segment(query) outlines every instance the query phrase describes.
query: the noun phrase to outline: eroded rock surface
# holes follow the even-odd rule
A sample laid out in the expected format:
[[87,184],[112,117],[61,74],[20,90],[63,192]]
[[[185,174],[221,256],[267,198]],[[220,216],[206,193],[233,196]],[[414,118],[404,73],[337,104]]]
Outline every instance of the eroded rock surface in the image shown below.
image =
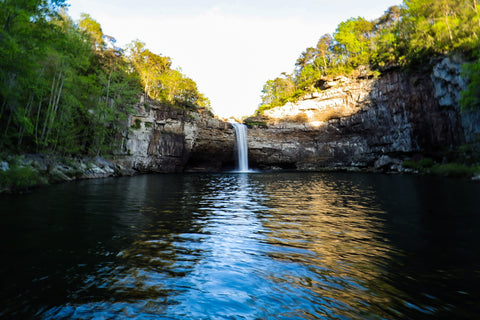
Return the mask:
[[464,143],[471,143],[477,140],[480,130],[480,112],[461,113],[459,105],[460,92],[465,88],[465,83],[461,76],[462,59],[455,57],[442,59],[430,70],[421,70],[409,73],[401,72],[391,72],[374,79],[348,79],[343,77],[327,80],[322,84],[323,90],[301,101],[272,109],[265,112],[268,119],[263,126],[253,125],[249,131],[249,146],[251,163],[261,168],[288,168],[301,170],[360,169],[385,170],[399,170],[403,159],[419,154],[440,158]]
[[230,124],[205,114],[173,108],[149,101],[148,103],[142,103],[137,106],[136,114],[129,119],[130,129],[125,137],[122,149],[122,154],[118,155],[116,162],[125,168],[130,168],[139,172],[170,172],[193,171],[217,171],[230,166],[234,163],[233,154],[234,132]]

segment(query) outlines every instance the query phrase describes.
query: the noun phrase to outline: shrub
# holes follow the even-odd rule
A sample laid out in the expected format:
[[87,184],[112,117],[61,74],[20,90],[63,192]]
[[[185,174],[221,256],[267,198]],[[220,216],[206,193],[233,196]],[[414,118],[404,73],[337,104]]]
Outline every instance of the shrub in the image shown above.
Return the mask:
[[263,121],[258,121],[260,122],[251,121],[253,122],[244,122],[245,125],[250,128],[255,127],[266,128],[267,126],[267,122]]
[[470,167],[462,164],[454,163],[449,163],[445,164],[438,164],[432,167],[431,170],[432,173],[437,175],[457,177],[467,177],[476,174],[480,173],[480,167]]
[[28,188],[37,185],[41,184],[43,181],[38,172],[32,168],[28,167],[12,166],[9,170],[5,171],[0,171],[0,192],[9,191],[13,191],[13,192]]
[[135,119],[134,122],[134,123],[131,127],[134,129],[140,129],[141,127],[141,122],[143,122],[139,119]]
[[413,169],[422,172],[426,171],[426,170],[431,168],[435,163],[433,159],[429,158],[423,158],[420,160],[416,161],[412,160],[408,160],[403,162],[402,165],[404,168]]

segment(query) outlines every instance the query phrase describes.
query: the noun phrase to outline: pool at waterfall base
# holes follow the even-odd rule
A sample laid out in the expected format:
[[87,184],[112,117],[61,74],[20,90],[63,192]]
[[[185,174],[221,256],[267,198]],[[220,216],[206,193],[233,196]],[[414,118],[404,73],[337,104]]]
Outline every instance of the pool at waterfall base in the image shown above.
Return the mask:
[[480,184],[468,181],[435,177],[348,173],[221,173],[217,174],[163,174],[73,182],[38,189],[27,195],[0,195],[1,221],[1,319],[476,319],[480,314],[480,212],[478,204]]

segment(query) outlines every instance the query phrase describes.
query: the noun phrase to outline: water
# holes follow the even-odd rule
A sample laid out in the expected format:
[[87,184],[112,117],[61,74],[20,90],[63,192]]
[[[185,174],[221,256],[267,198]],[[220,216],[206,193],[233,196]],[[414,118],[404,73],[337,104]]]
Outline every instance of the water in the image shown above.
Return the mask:
[[424,177],[348,174],[275,173],[271,174],[151,175],[126,178],[84,181],[43,188],[22,196],[1,196],[0,319],[477,319],[480,314],[480,211],[478,207],[480,185],[464,181]]
[[232,124],[235,130],[236,138],[238,165],[238,172],[244,172],[244,173],[249,171],[248,162],[248,156],[247,133],[247,127],[243,124],[233,122]]

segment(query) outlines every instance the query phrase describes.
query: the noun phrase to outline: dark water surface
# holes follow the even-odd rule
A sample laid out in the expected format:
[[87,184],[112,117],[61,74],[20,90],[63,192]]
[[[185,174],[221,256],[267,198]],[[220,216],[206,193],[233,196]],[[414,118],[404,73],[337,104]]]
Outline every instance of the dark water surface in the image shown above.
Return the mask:
[[298,173],[258,174],[151,175],[126,178],[84,181],[43,188],[23,196],[0,196],[1,225],[0,230],[0,318],[5,319],[480,319],[480,185],[466,181],[425,177],[332,173]]

